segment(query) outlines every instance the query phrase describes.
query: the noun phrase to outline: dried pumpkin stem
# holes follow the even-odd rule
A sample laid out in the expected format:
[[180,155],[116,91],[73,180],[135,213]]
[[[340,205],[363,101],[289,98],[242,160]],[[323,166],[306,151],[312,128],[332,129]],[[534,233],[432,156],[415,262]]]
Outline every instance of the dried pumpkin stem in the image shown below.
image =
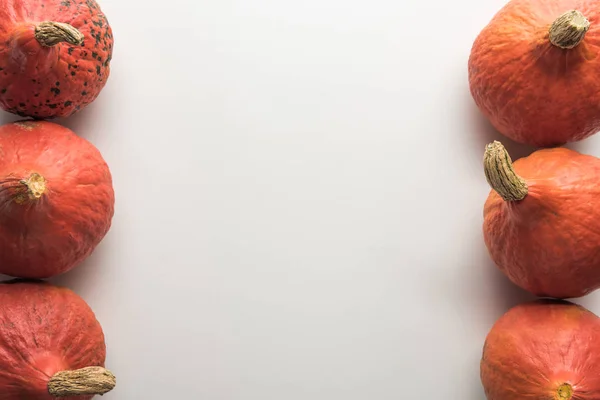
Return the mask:
[[71,25],[65,23],[46,21],[38,24],[35,28],[35,37],[42,46],[47,47],[51,47],[63,42],[76,46],[82,45],[84,40],[84,36],[81,32]]
[[590,23],[582,13],[576,10],[572,10],[563,14],[554,21],[549,30],[549,39],[552,44],[563,49],[571,49],[577,46],[582,41],[590,26]]
[[112,390],[116,384],[116,378],[111,372],[104,368],[100,367],[88,367],[70,371],[62,371],[57,373],[51,377],[48,383],[48,391],[51,396],[56,397],[63,397],[89,395],[102,395]]
[[524,199],[528,193],[528,187],[525,181],[514,172],[511,158],[503,145],[498,140],[486,146],[484,158],[484,170],[487,181],[493,190],[494,190],[506,201],[518,201]]

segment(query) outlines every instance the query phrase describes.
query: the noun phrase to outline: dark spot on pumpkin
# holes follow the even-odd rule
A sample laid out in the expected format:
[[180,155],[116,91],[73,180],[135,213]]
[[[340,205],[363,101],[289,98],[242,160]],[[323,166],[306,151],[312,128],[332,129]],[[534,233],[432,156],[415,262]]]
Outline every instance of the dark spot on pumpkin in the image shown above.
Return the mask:
[[38,93],[34,94],[34,97],[39,97],[39,95],[41,94]]
[[49,90],[54,93],[56,97],[57,96],[60,94],[61,91],[59,90],[61,89],[55,88],[54,87]]
[[100,75],[101,74],[101,70],[100,66],[96,66],[96,71],[97,75]]
[[71,71],[70,75],[71,73],[71,76],[75,76],[76,75],[75,71]]
[[72,105],[72,101],[66,101],[64,104],[64,106],[68,107],[68,106]]
[[90,33],[90,37],[91,36],[95,39],[95,43],[97,47],[101,40],[101,33],[96,31],[92,29]]
[[25,107],[27,105],[24,103],[19,103],[20,108],[21,107]]
[[38,81],[36,79],[32,79],[32,82],[35,83]]
[[7,90],[8,89],[4,88],[0,91],[2,94],[6,93]]
[[82,96],[86,96],[87,94],[87,92],[86,91],[82,91],[81,94]]
[[55,84],[56,86],[60,86],[60,82],[58,80]]
[[96,52],[92,52],[92,56],[93,58],[97,58],[98,54]]
[[68,7],[72,6],[71,5],[71,4],[70,0],[63,0],[62,2],[61,0],[61,5]]
[[84,82],[84,86],[88,86],[88,82],[86,82],[88,81]]
[[88,21],[84,19],[83,23],[86,25],[88,24]]
[[68,50],[67,49],[69,55],[71,55],[73,53],[74,47],[69,47]]
[[80,110],[81,108],[80,104],[79,106],[78,104],[76,107],[76,110]]
[[55,109],[57,106],[57,104],[48,104],[48,107],[52,109]]
[[51,101],[48,99],[46,99],[46,103],[49,103]]
[[103,27],[103,22],[100,20],[96,21],[92,21],[93,25],[97,26],[98,27]]

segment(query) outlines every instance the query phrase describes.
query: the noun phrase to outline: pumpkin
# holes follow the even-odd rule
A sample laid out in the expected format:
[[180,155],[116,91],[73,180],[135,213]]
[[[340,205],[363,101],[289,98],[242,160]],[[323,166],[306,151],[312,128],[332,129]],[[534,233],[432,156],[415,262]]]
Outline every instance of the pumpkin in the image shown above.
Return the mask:
[[105,368],[106,347],[103,331],[93,312],[83,299],[70,290],[43,282],[15,280],[0,283],[0,362],[0,400],[50,400],[57,397],[69,399],[86,400],[93,398],[95,394],[103,394],[114,388],[116,381],[115,376]]
[[4,110],[18,115],[42,119],[68,116],[83,108],[96,99],[109,77],[113,46],[112,30],[99,5],[93,0],[0,0],[0,47],[0,105]]
[[65,127],[48,121],[21,121],[0,126],[0,273],[16,277],[33,278],[48,278],[70,270],[90,254],[109,230],[114,212],[114,194],[111,174],[99,151],[89,142]]
[[600,129],[600,78],[597,72],[600,67],[600,0],[510,0],[481,31],[473,43],[468,62],[468,75],[470,90],[476,105],[498,131],[515,141],[538,147],[552,147],[586,138]]
[[504,146],[497,140],[485,147],[484,170],[487,181],[492,188],[485,203],[483,230],[485,243],[492,259],[512,282],[538,296],[562,298],[580,297],[600,287],[600,159],[565,148],[540,149],[513,163]]
[[561,300],[539,300],[515,306],[498,319],[491,329],[486,338],[480,363],[480,376],[487,400],[521,400],[525,399],[564,400],[598,400],[600,391],[600,321],[596,315],[581,306]]

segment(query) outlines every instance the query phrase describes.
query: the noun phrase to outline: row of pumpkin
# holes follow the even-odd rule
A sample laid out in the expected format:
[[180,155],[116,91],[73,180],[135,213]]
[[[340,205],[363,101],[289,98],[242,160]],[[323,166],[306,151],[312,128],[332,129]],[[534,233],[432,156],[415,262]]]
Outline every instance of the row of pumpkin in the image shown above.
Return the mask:
[[0,127],[0,273],[16,278],[0,283],[0,400],[36,399],[41,400],[56,398],[87,400],[112,390],[117,382],[115,376],[105,368],[106,348],[104,333],[94,313],[82,298],[69,289],[56,286],[43,280],[69,271],[86,259],[106,235],[112,223],[115,199],[110,171],[100,152],[93,145],[70,130],[46,119],[70,116],[82,110],[96,99],[108,80],[113,49],[112,30],[105,15],[94,0],[0,0],[0,89],[0,108],[27,119]]
[[512,282],[541,299],[516,306],[506,312],[493,326],[486,338],[480,363],[480,375],[487,400],[545,399],[550,400],[600,400],[600,319],[590,311],[567,300],[584,296],[600,288],[600,159],[560,146],[589,137],[600,130],[600,2],[596,0],[510,0],[479,33],[473,44],[468,64],[470,91],[480,111],[500,133],[517,142],[541,148],[513,163],[504,146],[498,140],[486,146],[483,163],[486,178],[492,189],[484,206],[484,241],[492,260]]

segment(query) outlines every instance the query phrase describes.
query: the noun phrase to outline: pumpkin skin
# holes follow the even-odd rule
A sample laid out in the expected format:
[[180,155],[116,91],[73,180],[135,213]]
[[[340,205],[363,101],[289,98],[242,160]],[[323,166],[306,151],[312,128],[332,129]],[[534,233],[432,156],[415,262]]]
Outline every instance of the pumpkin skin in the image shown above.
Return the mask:
[[114,212],[114,194],[111,174],[99,151],[89,142],[77,136],[69,129],[48,121],[23,121],[0,126],[0,273],[16,277],[33,278],[48,278],[70,270],[89,255],[109,230]]
[[507,152],[498,141],[487,146],[484,158],[484,167],[487,179],[492,188],[485,203],[483,230],[485,244],[493,261],[512,282],[535,295],[543,297],[568,298],[580,297],[600,287],[600,159],[565,148],[542,149],[516,161],[513,165]]
[[[497,130],[514,141],[538,147],[551,147],[584,139],[600,130],[600,76],[597,72],[600,68],[600,0],[511,0],[499,11],[479,34],[473,44],[468,62],[468,76],[471,93],[477,106]],[[562,32],[568,40],[569,34],[555,28],[555,21],[563,22],[563,27],[570,27],[572,34],[579,34],[580,42],[572,48],[573,41],[566,40],[561,46],[552,42],[552,32]],[[558,19],[573,9],[570,23]]]
[[[56,398],[49,394],[51,378],[60,372],[89,367],[104,367],[106,352],[105,339],[102,329],[93,312],[83,299],[70,290],[41,282],[12,281],[0,283],[0,364],[0,400],[51,400]],[[84,395],[60,397],[75,400],[90,400],[94,395]],[[112,381],[114,387],[114,376],[107,371],[105,378]],[[112,386],[108,383],[106,389]]]
[[487,335],[480,364],[480,376],[487,400],[521,400],[525,399],[554,400],[597,400],[600,395],[600,322],[597,316],[583,307],[565,301],[553,300],[540,300],[513,307],[498,320]]
[[[95,0],[0,0],[0,53],[0,106],[6,111],[22,116],[44,119],[69,116],[88,105],[95,100],[105,85],[110,73],[110,65],[113,49],[113,39],[111,27]],[[66,24],[77,31],[64,31],[49,24],[45,24],[46,34],[36,32],[45,22],[56,22]]]

